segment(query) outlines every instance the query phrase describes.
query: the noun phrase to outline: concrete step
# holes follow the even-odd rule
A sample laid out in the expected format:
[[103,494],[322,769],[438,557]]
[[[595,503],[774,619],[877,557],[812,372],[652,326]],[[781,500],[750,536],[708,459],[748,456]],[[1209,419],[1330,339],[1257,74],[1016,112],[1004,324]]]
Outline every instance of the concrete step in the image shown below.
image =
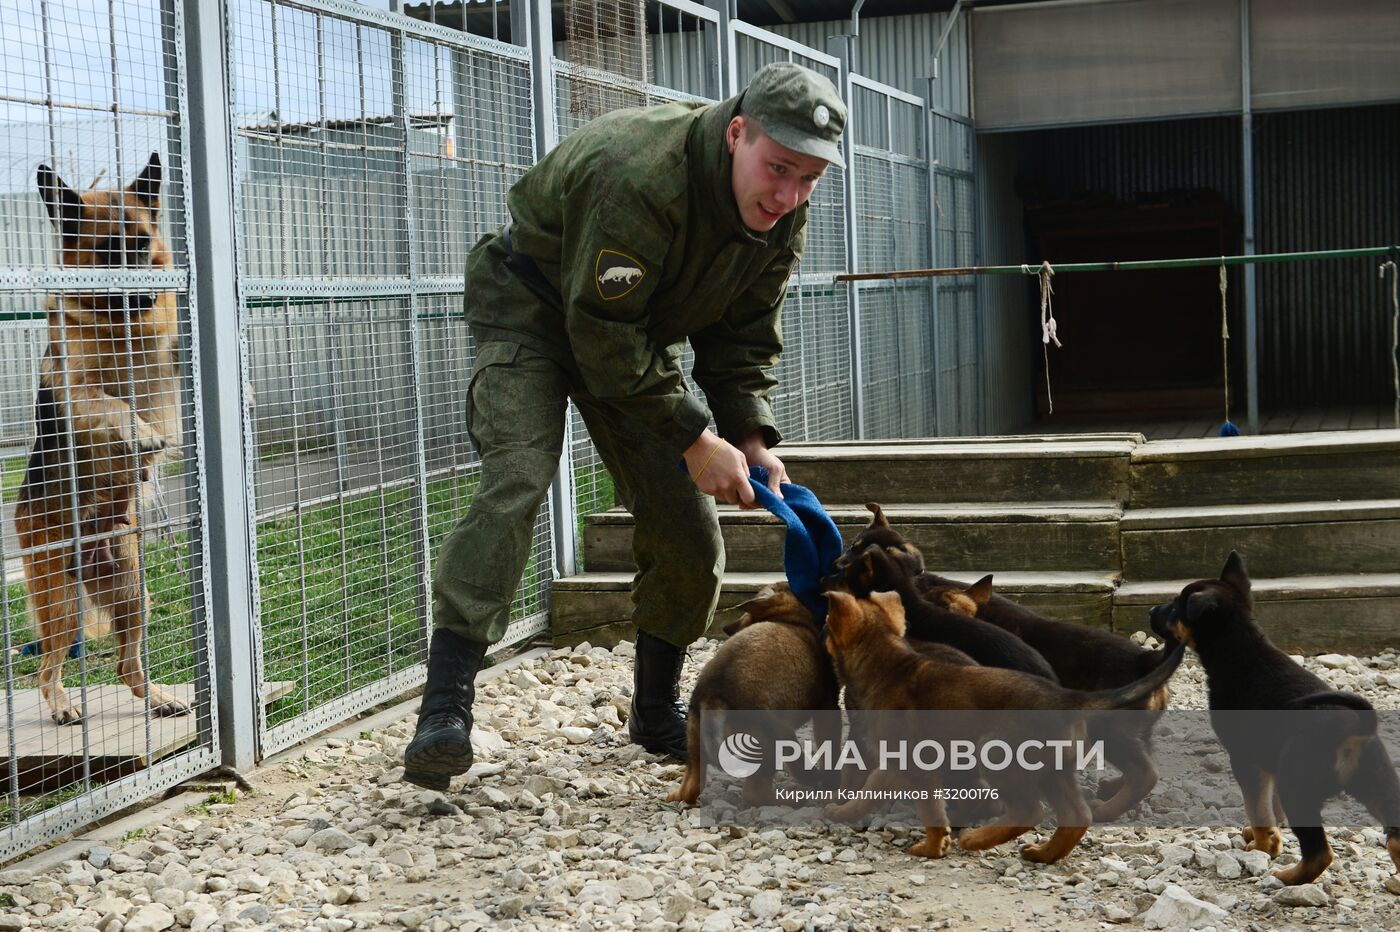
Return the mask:
[[1232,548],[1243,554],[1251,573],[1266,577],[1387,572],[1400,572],[1400,498],[1368,501],[1308,502],[1265,505],[1231,505],[1127,510],[1122,516],[1121,529],[1124,579],[1137,580],[1199,576],[1222,564]]
[[1107,439],[1079,439],[1029,440],[1025,438],[931,440],[890,444],[798,444],[781,446],[780,453],[794,482],[807,486],[826,504],[877,502],[885,505],[902,503],[1037,502],[1127,501],[1129,489],[1129,457],[1140,441],[1128,435]]
[[[595,645],[609,646],[636,637],[630,621],[632,606],[630,598],[631,573],[609,573],[593,572],[556,580],[552,595],[552,632],[555,645],[572,645],[587,641]],[[1112,595],[1118,579],[1109,574],[1046,572],[1008,572],[995,574],[995,590],[1053,617],[1103,627],[1110,626]],[[706,635],[710,637],[723,637],[721,627],[738,617],[737,606],[757,593],[761,587],[784,578],[780,572],[759,573],[726,573],[716,617]],[[992,569],[979,569],[954,576],[970,583]]]
[[[1277,646],[1293,652],[1334,652],[1367,654],[1389,647],[1400,647],[1400,573],[1295,576],[1275,578],[1251,577],[1256,620]],[[1148,612],[1151,606],[1171,600],[1193,579],[1215,574],[1203,572],[1189,579],[1127,583],[1118,588],[1112,600],[1113,629],[1123,633],[1149,629]],[[1217,562],[1223,566],[1223,555]]]
[[[984,503],[893,505],[884,508],[888,519],[924,553],[928,566],[942,573],[958,573],[989,565],[1015,567],[1025,571],[1083,571],[1116,572],[1120,562],[1119,521],[1123,510],[1114,502],[1064,502],[1049,504]],[[786,526],[766,510],[742,511],[733,507],[720,507],[720,521],[726,549],[728,572],[781,572]],[[617,509],[587,517],[585,529],[585,565],[590,571],[613,572],[633,569],[632,547],[633,518],[626,510]],[[848,544],[870,522],[870,512],[861,505],[827,505],[827,509]]]
[[1134,508],[1169,508],[1201,505],[1314,501],[1323,496],[1340,502],[1400,497],[1400,430],[1357,431],[1150,442],[1136,447],[1131,454],[1131,500]]

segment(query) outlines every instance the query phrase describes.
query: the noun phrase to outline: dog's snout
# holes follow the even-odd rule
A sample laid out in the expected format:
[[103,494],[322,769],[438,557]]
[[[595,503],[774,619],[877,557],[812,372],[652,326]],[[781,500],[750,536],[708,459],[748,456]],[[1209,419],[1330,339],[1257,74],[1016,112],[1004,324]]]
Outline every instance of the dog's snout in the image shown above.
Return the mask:
[[1160,637],[1165,638],[1171,636],[1167,626],[1170,619],[1172,604],[1167,603],[1154,606],[1149,610],[1149,623],[1152,631]]

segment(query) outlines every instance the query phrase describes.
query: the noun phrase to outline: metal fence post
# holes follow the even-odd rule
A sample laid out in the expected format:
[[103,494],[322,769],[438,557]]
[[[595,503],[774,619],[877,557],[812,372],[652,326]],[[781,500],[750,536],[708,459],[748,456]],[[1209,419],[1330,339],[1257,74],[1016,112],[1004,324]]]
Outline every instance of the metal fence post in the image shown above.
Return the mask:
[[[1255,232],[1254,149],[1253,142],[1251,90],[1251,37],[1249,0],[1240,0],[1241,26],[1241,86],[1242,90],[1241,147],[1244,234],[1243,255],[1254,255],[1256,249]],[[1254,264],[1246,264],[1242,270],[1245,311],[1246,398],[1247,402],[1248,432],[1255,435],[1259,433],[1258,372],[1258,324],[1256,300],[1256,275]]]
[[[926,207],[928,212],[928,241],[930,266],[936,268],[939,264],[937,230],[937,163],[933,103],[936,77],[929,77],[923,115],[925,142],[928,199]],[[942,373],[940,367],[940,323],[938,311],[938,278],[931,278],[929,285],[929,304],[931,343],[929,349],[932,354],[934,373],[933,386],[934,432],[937,437],[944,434],[942,411]]]
[[[854,139],[857,116],[855,109],[851,70],[853,36],[829,37],[827,51],[840,60],[838,80],[841,95],[847,107],[846,131],[842,134],[841,147],[846,169],[842,174],[846,207],[844,230],[848,268],[854,271],[858,268],[858,234]],[[858,284],[851,281],[848,306],[848,317],[851,339],[850,345],[851,365],[853,427],[854,439],[865,439],[864,385],[863,358],[861,348],[861,329],[860,294]]]
[[736,0],[705,0],[705,5],[718,12],[717,37],[718,58],[714,66],[717,76],[717,80],[711,96],[717,100],[727,99],[738,92],[735,34],[731,24],[737,14],[734,8]]
[[[512,5],[512,29],[523,28],[524,45],[530,50],[534,140],[534,154],[537,161],[545,156],[557,143],[555,74],[553,66],[554,38],[550,0],[515,0]],[[556,577],[570,576],[579,572],[576,534],[578,518],[574,484],[572,414],[565,419],[563,443],[557,474],[551,487],[551,517]]]
[[237,288],[229,84],[226,66],[225,9],[221,0],[184,0],[188,109],[187,201],[192,219],[192,283],[199,333],[198,356],[205,445],[208,551],[203,555],[209,587],[207,603],[212,619],[216,709],[222,761],[237,769],[251,766],[256,758],[259,688],[250,603],[251,583],[248,553],[253,532],[246,489],[240,306]]

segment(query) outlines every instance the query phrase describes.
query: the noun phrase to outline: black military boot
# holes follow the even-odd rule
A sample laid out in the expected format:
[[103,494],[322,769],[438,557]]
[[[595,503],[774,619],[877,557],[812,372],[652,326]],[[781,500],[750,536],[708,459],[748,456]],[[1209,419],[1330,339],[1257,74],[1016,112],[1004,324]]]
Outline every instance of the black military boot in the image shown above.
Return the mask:
[[639,629],[637,637],[634,664],[634,689],[628,724],[631,741],[653,753],[662,754],[685,760],[687,752],[687,709],[679,700],[679,680],[685,657],[685,650]]
[[436,628],[433,633],[427,663],[427,678],[415,734],[404,754],[404,780],[430,790],[447,791],[452,777],[468,771],[474,761],[469,734],[473,723],[471,708],[474,698],[474,678],[482,666],[488,645],[466,639],[445,628]]

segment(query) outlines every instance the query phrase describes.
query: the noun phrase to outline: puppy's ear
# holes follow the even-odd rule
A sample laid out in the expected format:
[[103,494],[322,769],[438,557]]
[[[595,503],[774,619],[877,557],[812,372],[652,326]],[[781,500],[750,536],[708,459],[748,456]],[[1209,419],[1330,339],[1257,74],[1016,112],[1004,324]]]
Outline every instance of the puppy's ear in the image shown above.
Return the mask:
[[79,233],[82,210],[81,198],[47,165],[40,165],[37,170],[36,179],[38,190],[53,224],[65,238],[76,238]]
[[978,607],[983,607],[989,602],[993,589],[993,574],[988,574],[966,589],[965,594],[975,602]]
[[127,190],[149,209],[156,212],[159,208],[159,195],[162,179],[162,168],[158,153],[153,152],[146,166],[134,181],[128,186]]
[[888,622],[889,628],[902,638],[905,634],[906,620],[905,613],[901,599],[897,592],[871,592],[870,601],[879,608]]
[[1219,603],[1219,597],[1215,592],[1209,589],[1205,589],[1194,593],[1187,598],[1185,609],[1186,620],[1188,624],[1195,624],[1202,616],[1218,607]]
[[1236,551],[1232,550],[1229,555],[1220,576],[1221,581],[1232,587],[1245,599],[1247,603],[1252,601],[1252,585],[1242,556]]
[[844,633],[853,615],[858,612],[855,598],[848,593],[833,591],[824,594],[828,602],[828,612],[826,618],[826,625],[830,633],[839,635]]
[[869,502],[864,505],[871,512],[873,516],[869,527],[891,527],[879,503]]

